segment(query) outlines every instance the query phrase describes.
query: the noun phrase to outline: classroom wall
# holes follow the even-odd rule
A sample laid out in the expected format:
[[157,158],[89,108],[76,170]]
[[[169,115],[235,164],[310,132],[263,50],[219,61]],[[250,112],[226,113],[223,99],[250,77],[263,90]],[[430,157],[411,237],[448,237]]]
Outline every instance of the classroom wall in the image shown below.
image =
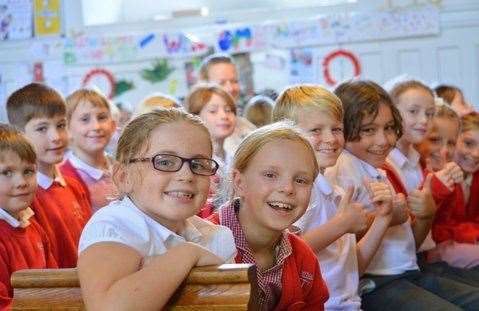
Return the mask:
[[[346,44],[309,47],[295,51],[295,55],[305,55],[311,58],[311,65],[302,69],[303,77],[292,77],[290,73],[298,65],[293,63],[291,50],[270,50],[251,53],[250,58],[253,65],[253,79],[255,89],[273,88],[279,91],[290,83],[301,82],[314,82],[324,84],[322,61],[325,55],[338,48],[349,50],[359,57],[362,70],[361,78],[368,78],[383,83],[396,76],[405,73],[423,80],[428,83],[450,83],[460,86],[464,91],[466,97],[479,109],[479,0],[416,1],[367,1],[359,0],[358,2],[328,9],[327,13],[345,10],[352,12],[359,12],[389,9],[389,4],[399,9],[416,5],[441,3],[440,10],[440,33],[434,35],[410,38]],[[160,91],[182,96],[187,92],[184,64],[187,59],[174,59],[169,62],[175,69],[167,80],[154,84],[139,78],[140,69],[151,68],[153,60],[121,63],[87,64],[71,66],[65,66],[60,56],[42,51],[42,43],[47,39],[0,43],[0,99],[3,105],[6,96],[18,87],[31,81],[33,74],[33,63],[41,61],[48,82],[65,95],[79,87],[83,78],[88,71],[96,67],[106,68],[114,74],[116,79],[134,81],[136,88],[115,99],[132,108],[143,98],[151,92]],[[191,27],[201,21],[202,25],[213,21],[206,19],[183,19],[178,21],[137,23],[126,25],[91,27],[83,27],[79,1],[65,1],[65,33],[84,32],[91,34],[112,33],[135,33],[150,29],[162,31],[178,29],[191,31],[200,36],[211,35],[211,26]],[[302,8],[285,10],[273,8],[267,14],[269,20],[290,19],[300,16],[305,18],[325,13],[325,8]],[[331,75],[338,81],[351,77],[353,69],[351,63],[343,59],[337,59],[329,65]],[[244,16],[238,16],[233,13],[225,13],[225,18],[232,23],[240,21],[244,23],[264,21],[265,12],[256,11]],[[108,87],[107,82],[99,79],[94,83],[107,92]],[[0,120],[6,120],[4,110],[2,106]]]

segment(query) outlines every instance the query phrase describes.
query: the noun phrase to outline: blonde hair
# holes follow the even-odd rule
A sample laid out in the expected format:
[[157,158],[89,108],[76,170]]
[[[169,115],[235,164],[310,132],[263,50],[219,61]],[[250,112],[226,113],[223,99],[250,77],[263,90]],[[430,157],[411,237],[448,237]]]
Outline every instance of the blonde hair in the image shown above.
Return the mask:
[[223,99],[231,110],[236,114],[236,107],[235,102],[231,95],[220,86],[214,83],[200,83],[194,86],[185,99],[185,106],[187,111],[193,114],[198,115],[204,107],[211,99],[213,95],[217,95]]
[[262,148],[265,144],[278,140],[288,140],[302,143],[309,151],[313,160],[314,166],[313,174],[315,179],[319,172],[319,167],[315,157],[314,150],[308,141],[299,130],[290,122],[283,121],[271,124],[258,129],[252,132],[241,142],[236,151],[233,158],[232,167],[242,172],[246,169],[252,159]]
[[[447,105],[441,104],[443,105],[436,105],[436,110],[434,116],[434,117],[439,118],[444,118],[457,121],[459,123],[460,123],[460,119],[457,113],[448,105]],[[437,103],[437,98],[436,101]]]
[[161,125],[177,122],[186,122],[196,126],[207,134],[208,138],[208,143],[212,153],[212,145],[210,135],[200,118],[187,113],[180,109],[174,108],[169,109],[163,108],[158,108],[153,111],[139,115],[128,123],[124,129],[119,139],[117,147],[116,158],[117,161],[122,164],[128,164],[133,157],[137,156],[142,152],[146,152],[149,148],[151,135],[154,130]]
[[273,110],[273,121],[279,121],[284,119],[288,119],[297,122],[298,120],[298,112],[302,109],[314,107],[318,108],[340,122],[343,122],[343,110],[341,100],[334,94],[325,88],[318,85],[314,85],[302,84],[303,85],[292,86],[284,90],[276,100],[276,104]]
[[418,89],[423,90],[426,92],[433,98],[435,97],[433,91],[428,86],[421,82],[416,80],[408,80],[395,84],[394,86],[389,93],[394,104],[397,106],[400,95],[401,95],[405,92],[410,89]]
[[107,109],[111,114],[110,104],[107,98],[98,92],[90,89],[80,89],[70,94],[66,99],[66,113],[67,121],[70,121],[73,113],[80,103],[89,102],[95,107],[102,107]]
[[461,133],[473,130],[479,130],[479,113],[475,112],[471,112],[471,113],[464,115],[461,119],[462,126]]
[[137,115],[152,111],[160,107],[165,108],[177,108],[181,107],[181,106],[177,99],[172,96],[166,94],[160,93],[154,93],[145,98],[141,103],[137,106],[135,114]]

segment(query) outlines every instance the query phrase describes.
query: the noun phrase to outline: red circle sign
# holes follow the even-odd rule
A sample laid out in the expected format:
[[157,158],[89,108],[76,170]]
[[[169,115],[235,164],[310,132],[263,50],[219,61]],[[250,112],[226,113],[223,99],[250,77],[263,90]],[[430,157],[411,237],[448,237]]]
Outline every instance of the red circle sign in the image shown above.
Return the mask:
[[358,59],[352,52],[342,49],[338,49],[326,55],[323,61],[323,74],[325,82],[329,85],[332,86],[336,85],[337,81],[332,78],[329,69],[330,62],[334,59],[338,57],[343,57],[348,59],[352,63],[354,72],[354,77],[359,77],[361,73],[361,67]]
[[88,83],[93,77],[97,76],[101,76],[105,77],[110,87],[110,90],[107,95],[109,99],[112,99],[114,95],[115,91],[115,79],[112,73],[109,71],[105,69],[101,68],[97,68],[89,71],[85,76],[82,81],[82,87],[86,87]]

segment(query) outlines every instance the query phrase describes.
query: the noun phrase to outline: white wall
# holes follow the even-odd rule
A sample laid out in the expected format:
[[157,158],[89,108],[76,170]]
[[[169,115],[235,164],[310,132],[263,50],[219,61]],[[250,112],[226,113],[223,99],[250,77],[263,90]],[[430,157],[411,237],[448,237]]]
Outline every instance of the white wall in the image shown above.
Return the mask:
[[[479,109],[479,0],[444,0],[441,7],[441,30],[440,35],[415,38],[315,47],[313,49],[317,82],[323,83],[321,60],[328,52],[339,47],[353,51],[360,59],[362,67],[362,76],[382,83],[402,73],[407,73],[422,79],[426,82],[445,82],[457,85],[463,89],[467,98]],[[34,40],[15,42],[0,42],[0,71],[2,75],[0,85],[0,100],[20,86],[30,81],[32,76],[32,63],[39,60],[44,62],[46,71],[51,70],[55,72],[64,71],[64,74],[50,76],[48,83],[52,83],[66,93],[79,87],[82,78],[91,66],[62,67],[60,58],[54,56],[38,59],[31,57],[42,53],[32,53],[31,43],[36,43],[35,50],[42,41]],[[92,27],[83,28],[80,1],[64,1],[66,22],[65,27],[66,34],[83,31],[89,34],[108,33],[143,33],[145,29],[163,31],[176,29],[193,31],[208,36],[206,24],[213,22],[216,17],[181,19],[175,21],[134,23],[127,25]],[[356,3],[324,9],[324,7],[283,9],[277,8],[253,10],[241,16],[236,12],[226,12],[222,15],[230,22],[257,22],[264,21],[266,16],[270,19],[290,19],[346,10],[354,12],[386,9],[389,2],[394,6],[407,6],[414,3],[435,3],[441,1],[411,0],[372,1],[360,0]],[[172,62],[177,69],[167,81],[153,85],[139,78],[139,71],[143,68],[150,66],[150,61],[136,62],[121,64],[105,64],[101,66],[112,71],[117,79],[132,79],[136,81],[136,89],[121,96],[119,100],[129,102],[133,105],[152,91],[168,92],[174,90],[175,95],[185,95],[186,87],[182,59]],[[268,87],[280,90],[289,83],[289,53],[286,49],[252,54],[255,88],[259,90]],[[337,60],[331,64],[332,75],[339,80],[347,78],[351,75],[351,65],[346,61]],[[193,29],[193,25],[202,25]],[[4,113],[0,118],[4,120]]]

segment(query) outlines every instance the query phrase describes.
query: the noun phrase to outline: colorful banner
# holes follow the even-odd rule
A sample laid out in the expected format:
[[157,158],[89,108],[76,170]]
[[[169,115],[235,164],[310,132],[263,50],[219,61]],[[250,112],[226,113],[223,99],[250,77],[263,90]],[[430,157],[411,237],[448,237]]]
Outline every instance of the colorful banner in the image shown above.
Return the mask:
[[185,33],[148,33],[144,35],[129,35],[105,37],[103,36],[90,36],[84,35],[65,39],[64,50],[64,62],[69,65],[80,64],[115,63],[159,58],[180,57],[191,57],[204,54],[208,51],[208,46],[194,37]]
[[171,33],[151,32],[142,34],[105,36],[99,35],[81,35],[73,37],[32,44],[32,54],[56,55],[59,51],[62,56],[66,65],[84,64],[88,65],[137,61],[159,58],[189,58],[206,54],[211,46],[218,52],[233,53],[250,52],[276,48],[283,49],[388,39],[438,34],[440,29],[439,11],[435,6],[405,11],[350,13],[325,15],[310,19],[289,21],[274,21],[253,25],[219,25],[212,26],[212,35],[205,35],[205,38],[198,38],[186,32],[175,32]]
[[238,53],[269,48],[292,48],[321,45],[389,39],[406,37],[438,34],[440,30],[439,10],[435,7],[425,7],[425,8],[406,11],[350,13],[326,15],[304,20],[288,21],[274,21],[252,26],[246,25],[226,28],[217,32],[215,47],[218,52]]
[[61,6],[61,0],[34,0],[34,16],[35,36],[41,37],[51,35],[60,35],[62,31]]

